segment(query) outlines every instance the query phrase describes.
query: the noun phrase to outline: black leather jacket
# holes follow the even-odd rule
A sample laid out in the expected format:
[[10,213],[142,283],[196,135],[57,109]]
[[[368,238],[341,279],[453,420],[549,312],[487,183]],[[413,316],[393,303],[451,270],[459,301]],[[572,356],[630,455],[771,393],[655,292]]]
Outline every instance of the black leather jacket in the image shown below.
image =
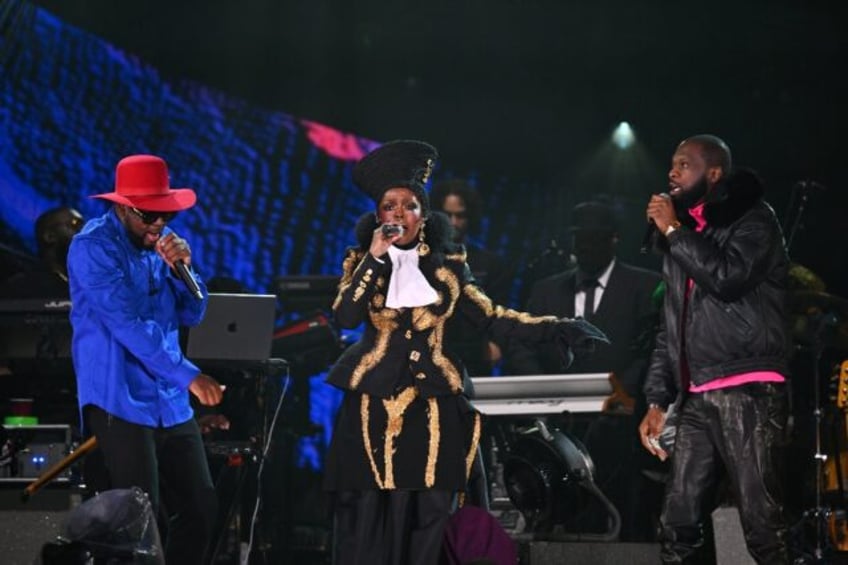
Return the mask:
[[[785,306],[785,297],[788,260],[781,229],[773,210],[762,198],[763,186],[752,172],[741,170],[730,175],[711,192],[703,213],[708,225],[699,233],[689,225],[672,232],[668,238],[658,237],[657,248],[664,254],[663,271],[666,293],[655,349],[652,355],[645,387],[646,401],[666,407],[674,401],[681,389],[681,351],[685,347],[685,359],[689,369],[691,382],[701,385],[715,379],[753,371],[775,371],[787,376],[790,342]],[[695,282],[684,303],[688,277]]]

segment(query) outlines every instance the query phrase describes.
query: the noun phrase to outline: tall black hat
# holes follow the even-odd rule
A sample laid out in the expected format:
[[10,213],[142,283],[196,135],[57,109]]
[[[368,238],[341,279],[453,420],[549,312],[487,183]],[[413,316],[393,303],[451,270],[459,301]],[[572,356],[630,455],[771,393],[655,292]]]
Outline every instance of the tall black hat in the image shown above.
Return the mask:
[[618,225],[613,208],[603,202],[595,201],[588,201],[577,204],[572,210],[570,231],[607,231],[614,232],[618,230]]
[[365,156],[353,168],[353,182],[378,204],[386,190],[393,188],[407,188],[413,191],[421,203],[425,213],[429,211],[429,201],[425,187],[438,157],[437,150],[428,143],[414,140],[398,140],[388,142]]

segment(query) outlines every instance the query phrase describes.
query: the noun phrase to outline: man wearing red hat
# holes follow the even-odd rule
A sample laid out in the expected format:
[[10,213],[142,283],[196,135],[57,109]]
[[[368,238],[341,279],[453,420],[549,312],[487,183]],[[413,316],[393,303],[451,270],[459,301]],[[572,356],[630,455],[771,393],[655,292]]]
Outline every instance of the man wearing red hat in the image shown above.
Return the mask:
[[217,502],[198,428],[189,401],[189,390],[204,405],[219,404],[224,389],[183,355],[177,339],[180,325],[195,326],[204,316],[207,299],[205,284],[195,276],[200,293],[190,291],[174,271],[180,262],[190,268],[191,254],[188,244],[165,225],[180,211],[193,207],[197,197],[192,189],[170,189],[167,165],[161,158],[149,155],[135,155],[121,159],[116,168],[115,191],[92,196],[115,203],[110,212],[88,222],[71,243],[68,258],[68,273],[72,303],[71,321],[73,328],[72,354],[78,385],[78,399],[85,428],[96,437],[106,463],[111,488],[142,487],[158,510],[160,488],[169,517],[165,554],[167,563],[201,563],[214,524]]

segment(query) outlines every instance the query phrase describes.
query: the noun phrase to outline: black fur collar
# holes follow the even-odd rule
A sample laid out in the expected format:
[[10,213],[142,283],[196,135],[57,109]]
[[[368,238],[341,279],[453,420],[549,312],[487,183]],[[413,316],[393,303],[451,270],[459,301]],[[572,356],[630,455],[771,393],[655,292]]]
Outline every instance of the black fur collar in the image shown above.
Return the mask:
[[[764,185],[757,173],[750,169],[740,168],[733,171],[720,181],[707,196],[704,211],[704,216],[709,227],[726,227],[738,220],[761,200],[765,192]],[[655,230],[653,235],[651,247],[662,254],[669,250],[669,245],[666,238],[659,236],[659,232]],[[690,229],[694,229],[696,225],[695,221],[686,210],[676,210],[679,221]]]
[[[452,227],[447,216],[440,212],[430,211],[427,218],[424,230],[425,234],[425,241],[430,248],[431,252],[440,255],[452,254],[460,251],[462,247],[452,242]],[[375,214],[371,212],[362,215],[357,222],[355,230],[356,239],[361,249],[368,250],[374,231],[378,226]]]
[[739,219],[755,205],[763,196],[765,192],[764,184],[755,171],[745,168],[741,168],[733,171],[718,183],[707,197],[704,212],[704,216],[709,226],[721,227],[730,225]]

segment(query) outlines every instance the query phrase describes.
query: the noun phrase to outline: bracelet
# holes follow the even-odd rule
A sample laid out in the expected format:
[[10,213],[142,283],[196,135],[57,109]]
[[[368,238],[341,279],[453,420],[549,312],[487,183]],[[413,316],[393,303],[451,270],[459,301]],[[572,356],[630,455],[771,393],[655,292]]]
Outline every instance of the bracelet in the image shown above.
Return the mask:
[[665,236],[667,237],[673,232],[677,229],[681,227],[681,223],[679,221],[675,220],[674,222],[667,227],[664,233]]
[[651,409],[655,409],[665,412],[665,410],[663,407],[656,403],[649,403],[648,407],[649,411]]

